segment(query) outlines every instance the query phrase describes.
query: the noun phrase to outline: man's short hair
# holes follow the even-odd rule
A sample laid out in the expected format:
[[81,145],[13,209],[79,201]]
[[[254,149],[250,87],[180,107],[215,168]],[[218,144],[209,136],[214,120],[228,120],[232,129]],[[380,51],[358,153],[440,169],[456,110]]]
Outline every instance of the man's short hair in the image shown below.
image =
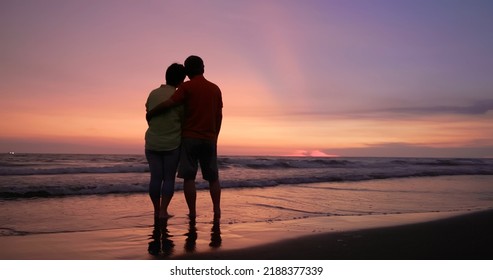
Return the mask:
[[204,73],[204,63],[202,59],[198,56],[192,55],[186,59],[184,63],[186,72],[188,76],[193,76]]

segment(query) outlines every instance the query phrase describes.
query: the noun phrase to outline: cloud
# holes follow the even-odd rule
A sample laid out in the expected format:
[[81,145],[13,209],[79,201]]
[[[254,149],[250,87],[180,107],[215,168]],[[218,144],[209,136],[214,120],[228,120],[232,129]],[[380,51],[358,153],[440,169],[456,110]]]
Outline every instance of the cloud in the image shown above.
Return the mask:
[[464,106],[440,106],[418,107],[408,107],[392,108],[383,111],[394,113],[415,114],[433,114],[431,115],[440,114],[445,114],[468,115],[483,115],[493,110],[493,99],[474,102],[473,104]]
[[450,158],[493,158],[493,145],[489,144],[473,146],[468,145],[456,146],[442,146],[422,144],[416,144],[401,142],[389,142],[387,143],[382,143],[368,144],[364,147],[345,148],[337,149],[331,149],[331,152],[339,154],[344,157],[408,157],[427,157]]
[[417,106],[387,107],[371,109],[358,109],[352,110],[349,108],[332,108],[325,110],[290,110],[289,115],[309,118],[344,119],[387,119],[391,117],[427,116],[449,115],[466,116],[476,116],[485,115],[492,111],[493,111],[493,99],[477,100],[468,105],[447,106],[443,105]]

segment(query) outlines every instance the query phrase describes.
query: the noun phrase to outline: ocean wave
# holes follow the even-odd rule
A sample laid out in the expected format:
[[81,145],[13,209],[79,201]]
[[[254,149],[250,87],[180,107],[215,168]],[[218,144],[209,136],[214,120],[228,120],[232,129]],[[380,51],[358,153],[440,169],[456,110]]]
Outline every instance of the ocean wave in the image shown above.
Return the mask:
[[[218,162],[220,170],[230,170],[234,169],[267,171],[272,170],[290,170],[323,169],[331,170],[344,169],[379,168],[383,169],[392,168],[424,168],[428,167],[439,168],[492,168],[493,160],[489,159],[455,159],[411,158],[323,158],[269,157],[219,157]],[[150,171],[144,156],[85,156],[57,159],[54,155],[47,158],[39,156],[28,158],[20,158],[14,157],[0,158],[0,176],[5,176],[75,174],[96,174],[119,173],[144,173]]]
[[39,168],[33,168],[28,165],[23,166],[23,168],[13,168],[9,167],[0,169],[0,176],[23,175],[41,175],[74,174],[87,174],[122,173],[140,173],[149,172],[149,169],[147,165],[128,165],[121,164],[117,165],[99,167],[95,166],[83,167],[57,167],[51,168],[47,167]]
[[[493,159],[468,159],[404,158],[354,158],[272,157],[219,157],[222,188],[247,188],[325,182],[343,182],[412,177],[462,175],[493,175]],[[149,169],[144,155],[45,155],[4,156],[0,155],[0,198],[47,197],[73,195],[92,195],[138,193],[148,192]],[[198,188],[207,188],[207,182],[198,182]],[[177,180],[177,189],[181,190],[181,180]]]
[[[23,175],[45,175],[68,174],[91,174],[120,173],[140,173],[149,172],[149,168],[146,162],[143,162],[137,159],[127,159],[120,163],[111,165],[97,166],[92,165],[93,161],[84,164],[85,166],[61,166],[57,165],[51,166],[46,164],[45,160],[43,164],[35,163],[27,163],[23,164],[17,163],[0,163],[0,176]],[[262,158],[237,158],[219,158],[218,163],[220,169],[226,169],[237,168],[261,170],[292,169],[327,168],[336,168],[341,167],[356,166],[358,162],[354,162],[347,160],[323,159],[306,159]]]
[[[221,180],[221,184],[222,188],[250,188],[273,187],[283,185],[295,185],[315,183],[351,182],[418,177],[452,176],[463,175],[493,175],[493,170],[471,170],[458,172],[454,170],[418,171],[382,172],[378,172],[363,174],[328,174],[324,176],[304,176],[282,177],[272,179],[258,178],[260,179],[243,180],[231,179]],[[40,185],[28,187],[24,187],[4,186],[0,187],[0,198],[6,199],[23,198],[42,198],[62,196],[90,195],[125,194],[144,193],[148,192],[148,182],[129,182],[116,184],[112,183],[99,183],[96,185],[83,185],[77,186],[57,185]],[[208,189],[208,183],[204,181],[197,181],[197,189]],[[177,182],[174,188],[178,191],[183,190],[182,182]],[[345,191],[366,191],[361,189],[344,188]]]
[[8,228],[0,228],[0,236],[22,236],[27,235],[30,233],[23,231],[19,231],[14,229]]
[[358,163],[348,160],[341,159],[321,158],[258,158],[242,159],[232,160],[228,159],[222,160],[223,166],[229,166],[223,163],[228,163],[233,166],[246,168],[259,169],[282,169],[286,168],[293,169],[318,168],[331,167],[335,168],[338,167],[346,167],[351,165],[355,165]]

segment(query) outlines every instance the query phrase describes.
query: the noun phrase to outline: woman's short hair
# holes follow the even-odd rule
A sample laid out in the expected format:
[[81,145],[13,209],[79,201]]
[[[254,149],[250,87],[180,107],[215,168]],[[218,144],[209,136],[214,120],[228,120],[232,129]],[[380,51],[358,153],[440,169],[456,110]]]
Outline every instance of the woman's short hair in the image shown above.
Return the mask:
[[167,68],[165,77],[166,79],[166,84],[174,86],[177,86],[183,82],[186,76],[185,69],[186,68],[182,65],[177,63],[173,63]]

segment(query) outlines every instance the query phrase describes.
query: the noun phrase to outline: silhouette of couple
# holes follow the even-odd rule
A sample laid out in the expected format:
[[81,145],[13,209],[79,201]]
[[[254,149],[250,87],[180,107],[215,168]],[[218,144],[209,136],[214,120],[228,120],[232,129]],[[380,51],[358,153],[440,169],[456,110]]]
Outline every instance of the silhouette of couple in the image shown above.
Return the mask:
[[[196,191],[195,180],[199,164],[204,181],[208,181],[211,198],[213,203],[214,221],[219,221],[221,216],[220,201],[221,195],[217,159],[217,143],[222,121],[222,95],[219,87],[204,77],[204,62],[200,57],[192,55],[185,60],[184,65],[174,63],[168,67],[165,75],[166,83],[150,93],[146,105],[148,128],[145,135],[145,153],[150,169],[149,193],[154,209],[154,215],[155,221],[162,221],[171,217],[167,210],[174,193],[175,176],[178,169],[178,177],[184,179],[183,185],[185,198],[189,211],[190,220],[195,220],[196,214]],[[189,81],[183,82],[188,75]]]

